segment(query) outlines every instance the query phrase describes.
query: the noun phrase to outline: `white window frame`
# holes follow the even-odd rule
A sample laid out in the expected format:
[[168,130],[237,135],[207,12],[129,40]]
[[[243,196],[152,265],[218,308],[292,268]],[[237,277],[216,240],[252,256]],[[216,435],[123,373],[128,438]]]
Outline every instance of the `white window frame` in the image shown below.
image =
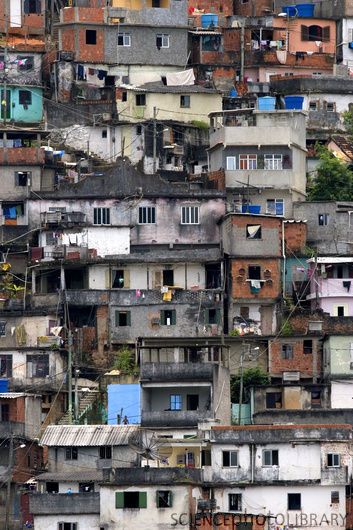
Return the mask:
[[140,206],[138,212],[138,223],[139,225],[143,225],[156,224],[156,207],[154,206]]
[[[340,468],[341,466],[341,455],[338,453],[327,453],[327,467],[332,468]],[[329,455],[331,455],[332,459],[332,465],[329,465],[328,460]],[[336,459],[338,460],[338,463],[334,463],[335,458]]]
[[[239,170],[246,171],[252,170],[256,170],[257,168],[257,155],[255,154],[240,154],[239,157]],[[240,166],[244,165],[247,167],[242,167]]]
[[236,156],[227,156],[226,159],[226,170],[228,171],[232,171],[236,170],[237,166],[236,161]]
[[[275,449],[264,449],[262,453],[262,467],[275,467],[273,466],[279,467],[279,451]],[[270,464],[266,464],[265,461],[265,453],[270,453],[271,455],[271,462]],[[277,451],[278,459],[278,464],[273,464],[273,452],[276,451]]]
[[[121,32],[123,33],[118,33],[118,47],[131,47],[131,34],[126,32]],[[122,37],[122,44],[119,44],[119,37]]]
[[78,530],[78,523],[76,522],[69,522],[65,521],[63,522],[58,522],[58,530],[62,530],[64,529],[64,525],[70,524],[71,526],[71,530]]
[[170,46],[170,35],[168,34],[163,33],[159,33],[157,34],[156,35],[156,46],[157,44],[157,39],[160,38],[161,40],[161,46],[158,47],[163,48],[169,48]]
[[[285,214],[285,206],[284,199],[267,199],[266,204],[266,213],[280,216],[284,216]],[[282,214],[277,214],[277,207],[276,209],[277,204],[282,204]],[[269,208],[268,204],[270,200],[274,202],[274,209]]]
[[193,205],[184,205],[186,206],[181,206],[181,224],[184,225],[196,225],[200,224],[200,210],[199,206]]
[[[96,226],[107,226],[111,225],[110,214],[110,208],[108,207],[94,207],[93,212],[93,225]],[[97,222],[95,222],[95,215],[97,211]]]
[[277,171],[283,169],[283,155],[279,154],[265,154],[264,157],[264,169],[267,170]]
[[[239,452],[236,450],[226,450],[222,451],[222,467],[225,468],[235,468],[239,467]],[[229,466],[224,466],[223,463],[223,453],[225,453],[225,452],[229,453]],[[232,461],[233,459],[233,463]],[[235,464],[234,462],[235,460]]]
[[[309,101],[309,104],[308,109],[310,112],[314,112],[318,111],[319,105],[317,100],[311,100],[313,101]],[[315,104],[315,108],[311,108],[309,107],[314,106]]]

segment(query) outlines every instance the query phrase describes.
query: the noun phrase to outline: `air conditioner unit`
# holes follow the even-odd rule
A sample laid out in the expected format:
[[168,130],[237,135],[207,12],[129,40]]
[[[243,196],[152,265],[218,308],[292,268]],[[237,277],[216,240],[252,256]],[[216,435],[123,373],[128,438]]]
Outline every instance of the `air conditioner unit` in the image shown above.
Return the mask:
[[294,372],[283,372],[282,377],[283,382],[296,382],[300,380],[300,372],[298,371]]

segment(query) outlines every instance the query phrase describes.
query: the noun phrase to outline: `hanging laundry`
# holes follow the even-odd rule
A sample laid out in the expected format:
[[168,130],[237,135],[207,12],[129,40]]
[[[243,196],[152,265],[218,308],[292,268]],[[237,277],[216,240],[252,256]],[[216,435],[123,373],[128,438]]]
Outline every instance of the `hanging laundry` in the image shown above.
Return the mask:
[[105,70],[98,70],[98,74],[97,75],[98,79],[102,80],[106,78],[104,77],[107,77],[108,72]]
[[16,207],[10,207],[9,210],[9,219],[16,219],[17,217],[17,211]]
[[85,72],[84,67],[82,64],[78,64],[77,67],[77,79],[80,80],[84,80],[85,76]]

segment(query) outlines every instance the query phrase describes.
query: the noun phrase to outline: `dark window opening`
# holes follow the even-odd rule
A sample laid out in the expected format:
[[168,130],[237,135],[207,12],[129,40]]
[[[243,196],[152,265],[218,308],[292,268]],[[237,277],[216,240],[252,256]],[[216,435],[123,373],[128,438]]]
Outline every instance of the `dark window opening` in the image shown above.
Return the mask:
[[16,186],[25,187],[30,184],[30,182],[31,172],[27,171],[17,171],[19,172],[15,172],[15,184]]
[[82,493],[94,492],[94,483],[92,482],[82,482],[84,483],[79,483],[79,492]]
[[311,405],[313,408],[317,408],[321,407],[321,391],[319,390],[312,390],[311,393]]
[[282,407],[282,393],[280,392],[270,392],[266,393],[266,408],[269,409],[281,409]]
[[297,493],[289,493],[288,496],[288,510],[300,510],[301,508],[301,494]]
[[282,349],[281,347],[282,355],[282,359],[284,359],[288,360],[293,359],[293,348],[292,344],[282,344]]
[[66,447],[65,455],[65,459],[68,460],[77,460],[78,458],[78,451],[77,447],[71,446],[73,447]]
[[345,310],[344,306],[338,306],[337,309],[337,316],[340,317],[344,317],[345,315]]
[[127,97],[127,91],[123,91],[122,94],[122,102],[126,102],[128,98]]
[[124,270],[114,270],[116,271],[112,271],[113,276],[112,287],[113,288],[124,288]]
[[41,0],[24,0],[24,13],[27,14],[40,14],[41,12]]
[[246,230],[246,235],[247,239],[260,239],[262,238],[262,234],[261,225],[247,225]]
[[190,108],[190,96],[188,95],[181,95],[180,98],[180,107],[183,108]]
[[117,311],[116,314],[116,326],[119,327],[126,327],[131,325],[131,315],[130,311]]
[[249,313],[250,309],[249,306],[241,306],[240,309],[240,316],[245,320],[249,320]]
[[157,508],[165,508],[172,507],[172,492],[170,491],[164,490],[161,490],[157,491]]
[[142,127],[141,125],[137,125],[136,128],[136,135],[141,135],[142,133]]
[[238,467],[238,451],[223,451],[222,454],[222,466],[225,467]]
[[166,286],[173,286],[174,284],[174,271],[170,269],[165,269],[167,270],[163,270],[163,285]]
[[340,264],[336,266],[336,276],[338,279],[342,279],[344,276],[344,269],[343,265],[340,265]]
[[[233,493],[229,494],[228,493],[229,501],[229,511],[241,511],[242,509],[242,494],[238,493],[235,494]],[[238,529],[238,524],[237,527]]]
[[136,94],[136,106],[145,106],[146,104],[146,95],[144,94]]
[[313,341],[308,339],[303,341],[303,353],[306,354],[312,354],[313,352]]
[[319,226],[327,226],[329,223],[329,214],[323,213],[325,214],[319,214],[318,217],[318,222]]
[[49,355],[27,355],[27,378],[36,377],[47,377],[49,374]]
[[86,281],[86,277],[85,270],[83,269],[66,269],[65,272],[65,279],[66,289],[71,290],[78,290],[85,289]]
[[205,267],[206,277],[206,289],[215,289],[220,287],[221,285],[221,268],[220,264],[215,264],[207,265],[207,263]]
[[263,466],[279,466],[278,450],[264,450],[263,453]]
[[97,34],[96,30],[86,30],[86,44],[91,45],[96,45],[97,41]]
[[199,396],[195,394],[190,394],[192,395],[187,395],[187,410],[198,410],[199,404]]
[[176,323],[176,310],[162,310],[161,313],[161,325],[167,325],[165,326],[175,325]]
[[32,95],[30,91],[28,90],[19,90],[19,104],[22,105],[31,105],[32,103]]
[[57,482],[47,482],[46,485],[46,492],[49,493],[58,493],[59,491],[59,483]]
[[104,129],[102,131],[102,138],[106,139],[107,137],[107,131],[108,130]]
[[331,491],[331,504],[339,503],[339,491]]
[[101,446],[99,449],[99,453],[100,459],[111,459],[112,457],[112,447],[110,446]]
[[211,466],[212,464],[212,460],[211,451],[206,449],[203,449],[201,455],[201,465],[204,466]]
[[261,279],[261,267],[259,266],[249,266],[248,269],[248,279],[259,280]]
[[125,492],[124,495],[124,507],[127,508],[139,508],[139,492]]
[[3,422],[9,422],[10,418],[10,408],[8,403],[2,403],[0,407],[0,421]]
[[9,378],[12,377],[12,355],[0,355],[0,377],[5,377]]

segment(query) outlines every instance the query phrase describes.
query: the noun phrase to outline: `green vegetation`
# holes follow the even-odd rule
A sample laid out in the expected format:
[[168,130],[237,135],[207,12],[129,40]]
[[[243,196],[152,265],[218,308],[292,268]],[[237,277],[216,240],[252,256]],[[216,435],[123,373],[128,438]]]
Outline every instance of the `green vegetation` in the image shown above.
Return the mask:
[[353,199],[353,172],[348,168],[346,164],[334,156],[327,148],[317,145],[317,149],[321,160],[317,170],[317,175],[314,180],[308,182],[308,200],[326,200],[349,201]]
[[280,336],[289,336],[293,334],[293,329],[289,321],[286,321],[281,328],[280,332]]
[[[261,367],[255,367],[251,368],[244,369],[243,376],[243,387],[244,391],[243,398],[243,403],[247,402],[249,398],[249,387],[257,385],[264,385],[269,383],[269,376]],[[232,403],[239,403],[240,381],[240,375],[232,375],[231,378],[231,399]]]
[[114,369],[118,370],[123,374],[128,375],[132,375],[138,372],[138,367],[135,363],[134,356],[134,352],[126,345],[119,349],[116,354],[114,365]]
[[208,123],[205,122],[200,120],[192,120],[191,122],[193,126],[197,127],[197,128],[206,130],[210,128],[209,127]]

